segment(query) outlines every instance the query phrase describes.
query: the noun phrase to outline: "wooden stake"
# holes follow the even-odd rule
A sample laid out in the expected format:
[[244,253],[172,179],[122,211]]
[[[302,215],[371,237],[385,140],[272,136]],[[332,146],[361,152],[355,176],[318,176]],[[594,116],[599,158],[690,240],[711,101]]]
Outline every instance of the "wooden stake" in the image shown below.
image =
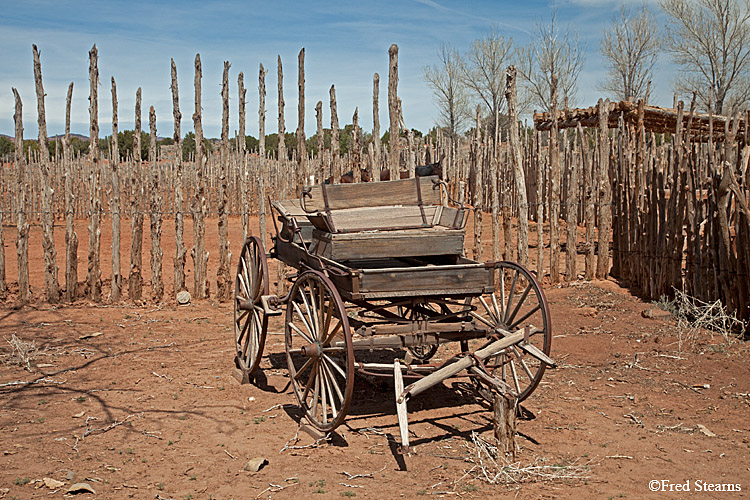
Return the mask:
[[89,53],[90,64],[89,68],[90,86],[90,105],[89,109],[90,117],[90,140],[89,144],[90,178],[91,189],[89,195],[90,216],[88,229],[89,235],[87,281],[87,294],[89,299],[95,302],[101,302],[100,240],[101,236],[100,224],[102,203],[101,198],[101,176],[98,152],[98,86],[99,82],[98,63],[98,52],[95,44]]
[[550,210],[549,214],[550,228],[550,273],[551,283],[555,284],[559,282],[559,269],[560,247],[559,227],[560,205],[560,183],[561,177],[558,142],[557,97],[557,77],[553,74],[552,79],[551,92],[552,114],[553,118],[552,127],[550,134],[550,185],[549,200]]
[[[516,78],[517,71],[513,65],[506,70],[506,82],[505,95],[508,106],[508,112],[510,123],[510,142],[512,157],[513,177],[515,184],[518,208],[518,233],[517,237],[518,263],[524,266],[528,266],[528,204],[526,192],[526,181],[523,166],[518,124]],[[505,200],[505,205],[509,204],[511,200]]]
[[227,205],[228,201],[228,195],[227,178],[229,167],[229,76],[230,63],[225,60],[222,82],[222,90],[221,94],[223,106],[222,117],[221,148],[221,161],[219,177],[218,220],[219,254],[219,264],[217,272],[217,296],[220,301],[225,301],[231,299],[231,289],[232,281],[230,277],[230,263],[231,255],[229,250]]
[[143,170],[141,158],[141,105],[142,91],[139,86],[136,93],[133,157],[134,165],[131,181],[131,251],[128,293],[131,300],[136,301],[142,298],[142,250],[143,228],[143,206],[139,204],[145,199],[145,195],[143,176]]
[[373,130],[372,134],[373,138],[373,158],[372,181],[380,181],[381,163],[381,146],[380,131],[379,108],[379,74],[374,72],[373,81]]
[[577,278],[576,264],[577,250],[577,228],[578,212],[577,214],[578,202],[577,198],[579,186],[578,175],[578,157],[576,149],[573,159],[570,163],[570,168],[568,184],[566,216],[567,233],[566,240],[566,278],[568,282],[575,281]]
[[332,162],[333,166],[331,174],[333,178],[332,182],[336,183],[340,182],[342,176],[340,155],[339,142],[339,124],[337,112],[337,105],[336,98],[335,87],[333,84],[329,91],[331,115],[331,144]]
[[16,246],[17,250],[18,281],[19,287],[18,300],[22,305],[30,300],[28,248],[29,225],[26,219],[27,181],[23,142],[22,102],[17,89],[12,89],[15,99],[15,112],[14,116],[15,128],[15,155],[17,188],[16,192],[17,232]]
[[315,183],[322,183],[327,176],[323,165],[324,151],[324,131],[323,126],[322,101],[318,101],[315,107],[317,131],[316,133],[317,137],[317,163],[318,167],[314,174],[315,176]]
[[360,158],[361,154],[359,134],[358,115],[358,108],[356,108],[352,118],[353,128],[353,132],[352,130],[353,137],[351,154],[353,167],[352,171],[353,173],[353,179],[355,183],[361,182],[361,163]]
[[[174,280],[174,295],[186,289],[185,265],[187,252],[184,242],[184,227],[183,212],[184,208],[183,185],[183,175],[181,129],[181,120],[182,116],[179,105],[179,98],[177,72],[175,62],[171,58],[171,85],[174,125],[174,141],[176,149],[175,170],[175,233]],[[241,119],[241,130],[244,132],[244,123]],[[244,152],[244,133],[242,134],[242,144]]]
[[511,461],[515,461],[516,449],[516,428],[517,398],[509,399],[502,395],[493,393],[493,406],[494,412],[493,417],[494,433],[500,449]]
[[111,77],[112,110],[112,140],[110,164],[111,170],[111,183],[112,185],[109,203],[110,211],[112,215],[112,271],[111,300],[114,302],[119,302],[121,297],[122,287],[120,248],[121,210],[121,197],[119,162],[118,125],[118,107],[115,77]]
[[399,122],[397,89],[398,85],[398,45],[392,44],[389,49],[389,70],[388,99],[390,126],[389,130],[390,134],[389,142],[390,156],[390,162],[389,166],[390,174],[390,179],[394,180],[399,178],[400,163],[399,140]]
[[53,182],[47,143],[47,135],[44,93],[39,52],[36,45],[33,45],[33,60],[38,112],[38,132],[39,153],[41,172],[41,201],[42,243],[44,258],[44,271],[46,300],[50,303],[57,303],[59,299],[59,290],[57,273],[58,269],[56,262],[56,252],[54,244],[54,216],[52,212],[52,200],[54,192],[52,186]]
[[308,182],[309,177],[305,138],[304,122],[305,118],[305,71],[304,67],[305,51],[303,47],[298,54],[298,124],[296,132],[297,146],[298,177],[302,182],[297,181],[300,186],[304,185]]
[[476,124],[474,142],[474,152],[472,166],[474,182],[474,197],[473,201],[474,207],[474,240],[473,257],[475,261],[481,262],[483,253],[481,241],[482,233],[483,186],[483,162],[481,128],[481,107],[477,104],[476,113]]
[[603,102],[600,98],[599,103],[600,164],[599,175],[600,201],[599,222],[598,254],[596,276],[600,279],[606,279],[609,271],[609,254],[612,222],[611,213],[612,190],[609,179],[609,165],[610,145],[608,131],[609,99]]
[[285,122],[284,113],[285,103],[283,93],[283,69],[280,54],[277,59],[277,72],[278,94],[278,158],[279,162],[287,158],[287,152],[285,142]]
[[150,177],[149,196],[150,202],[149,206],[150,218],[151,252],[151,283],[154,300],[158,302],[162,301],[164,288],[162,278],[162,262],[163,252],[161,246],[161,226],[162,206],[160,192],[159,171],[156,148],[156,115],[154,107],[151,106],[149,112],[150,136],[149,158],[150,162]]
[[195,144],[196,148],[195,157],[196,185],[194,193],[193,206],[194,245],[191,252],[194,264],[194,295],[199,299],[209,298],[209,286],[207,278],[207,269],[208,253],[205,248],[205,222],[207,207],[204,169],[202,115],[201,100],[201,86],[202,70],[200,54],[196,54],[195,61],[195,76],[194,80],[195,94],[195,111],[193,115],[195,134]]
[[71,166],[72,160],[70,152],[70,121],[73,86],[73,82],[70,82],[68,89],[66,101],[65,124],[65,134],[63,140],[63,157],[65,181],[65,211],[66,231],[65,235],[66,251],[66,265],[65,274],[66,286],[65,301],[72,302],[77,296],[77,263],[78,239],[74,224],[75,218],[75,212],[76,196],[73,189],[74,183],[73,174]]
[[[259,186],[259,224],[260,238],[265,249],[266,225],[266,197],[267,163],[264,149],[264,154],[260,156],[260,164],[258,172]],[[259,70],[259,136],[265,136],[265,102],[266,92],[265,77],[267,72],[260,63]],[[283,102],[279,112],[280,121],[279,126],[283,128]],[[283,99],[280,87],[279,92],[280,99]],[[279,156],[283,153],[279,145]],[[279,158],[285,158],[285,152]],[[283,135],[279,135],[283,143]],[[279,58],[279,69],[281,63]]]

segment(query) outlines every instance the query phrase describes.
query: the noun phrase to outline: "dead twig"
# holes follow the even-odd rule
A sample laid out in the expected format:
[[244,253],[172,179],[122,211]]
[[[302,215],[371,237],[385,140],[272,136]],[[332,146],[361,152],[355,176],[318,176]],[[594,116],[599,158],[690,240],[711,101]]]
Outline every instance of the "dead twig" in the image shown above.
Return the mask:
[[322,443],[328,442],[330,439],[330,433],[328,433],[324,436],[316,440],[312,443],[308,445],[302,445],[298,446],[295,444],[289,444],[299,442],[299,436],[300,427],[296,431],[294,436],[286,443],[279,453],[282,453],[287,450],[294,449],[305,449],[316,448]]
[[371,472],[372,473],[358,474],[351,474],[345,471],[341,471],[340,473],[346,476],[348,480],[351,480],[359,478],[374,478],[374,474],[380,472],[381,472],[386,469],[385,465],[384,467],[377,471]]
[[0,384],[0,388],[14,386],[26,386],[44,383],[47,383],[61,385],[66,383],[68,381],[58,381],[44,377],[44,378],[39,379],[31,381],[16,381]]
[[83,441],[86,437],[95,433],[103,434],[129,421],[133,417],[142,418],[143,413],[138,414],[132,414],[127,416],[121,421],[117,420],[117,419],[108,426],[100,428],[93,428],[89,426],[89,422],[99,418],[88,416],[85,423],[86,429],[80,437],[76,435],[76,440],[72,449],[78,452],[77,447],[80,441]]

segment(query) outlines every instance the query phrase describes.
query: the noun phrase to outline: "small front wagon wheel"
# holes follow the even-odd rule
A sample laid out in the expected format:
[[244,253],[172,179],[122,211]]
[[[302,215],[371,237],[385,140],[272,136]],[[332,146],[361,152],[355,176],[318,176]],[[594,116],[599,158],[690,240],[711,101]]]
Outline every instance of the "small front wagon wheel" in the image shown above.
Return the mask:
[[286,309],[285,332],[286,355],[290,378],[297,400],[313,426],[324,432],[331,431],[343,422],[351,402],[354,382],[354,354],[350,329],[344,305],[339,294],[329,279],[318,271],[308,271],[301,274],[292,287]]
[[268,319],[262,306],[261,297],[269,294],[269,279],[266,256],[260,239],[255,236],[250,236],[244,244],[240,255],[235,283],[234,312],[235,366],[243,374],[243,380],[247,380],[257,370],[261,359],[267,331]]
[[[467,304],[472,306],[471,316],[484,327],[492,329],[497,328],[513,333],[528,327],[530,334],[528,342],[546,355],[550,354],[552,335],[552,328],[549,310],[543,291],[534,277],[526,268],[516,263],[506,261],[495,264],[495,269],[499,276],[499,282],[494,293],[467,299]],[[514,344],[496,355],[485,360],[485,369],[511,386],[519,396],[519,402],[527,398],[535,389],[541,380],[547,365]]]

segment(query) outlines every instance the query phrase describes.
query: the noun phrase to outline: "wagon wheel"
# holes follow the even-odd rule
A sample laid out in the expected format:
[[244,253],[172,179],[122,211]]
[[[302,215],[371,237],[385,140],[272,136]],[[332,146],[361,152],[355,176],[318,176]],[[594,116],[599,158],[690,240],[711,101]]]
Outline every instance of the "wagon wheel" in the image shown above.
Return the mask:
[[331,431],[343,422],[351,402],[354,382],[354,353],[350,329],[343,301],[331,281],[318,271],[305,271],[295,282],[290,293],[286,310],[285,331],[286,355],[290,378],[298,401],[312,425],[324,432]]
[[[439,345],[437,344],[421,344],[418,345],[407,347],[412,356],[422,362],[425,362],[431,359],[437,352]],[[405,317],[406,319],[413,320],[424,319],[429,318],[429,314],[414,307],[405,310],[403,306],[399,306],[399,316]],[[439,314],[434,305],[426,303],[424,304],[419,304],[418,307],[434,311],[436,315]]]
[[[532,274],[521,265],[511,262],[500,262],[495,265],[495,269],[499,276],[498,290],[493,293],[466,299],[466,303],[477,308],[469,314],[485,327],[502,329],[512,333],[529,327],[530,334],[528,342],[549,356],[552,337],[552,329],[549,311],[544,293]],[[519,402],[524,400],[535,390],[543,375],[546,365],[514,344],[484,362],[486,370],[511,386],[519,396]]]
[[235,283],[234,317],[235,359],[235,365],[247,378],[256,371],[260,362],[266,337],[268,320],[261,302],[261,296],[269,294],[269,279],[266,256],[261,241],[255,236],[250,236],[244,244],[240,255]]

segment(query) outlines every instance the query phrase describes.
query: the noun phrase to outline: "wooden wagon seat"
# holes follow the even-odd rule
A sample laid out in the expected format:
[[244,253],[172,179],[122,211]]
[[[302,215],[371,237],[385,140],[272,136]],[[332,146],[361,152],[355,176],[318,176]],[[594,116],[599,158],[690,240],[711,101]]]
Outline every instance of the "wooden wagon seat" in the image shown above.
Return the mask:
[[376,183],[348,184],[329,186],[313,186],[305,203],[308,218],[314,227],[311,251],[335,260],[377,259],[387,257],[410,257],[436,255],[463,255],[463,213],[457,209],[441,205],[440,192],[436,187],[437,176],[432,176]]

